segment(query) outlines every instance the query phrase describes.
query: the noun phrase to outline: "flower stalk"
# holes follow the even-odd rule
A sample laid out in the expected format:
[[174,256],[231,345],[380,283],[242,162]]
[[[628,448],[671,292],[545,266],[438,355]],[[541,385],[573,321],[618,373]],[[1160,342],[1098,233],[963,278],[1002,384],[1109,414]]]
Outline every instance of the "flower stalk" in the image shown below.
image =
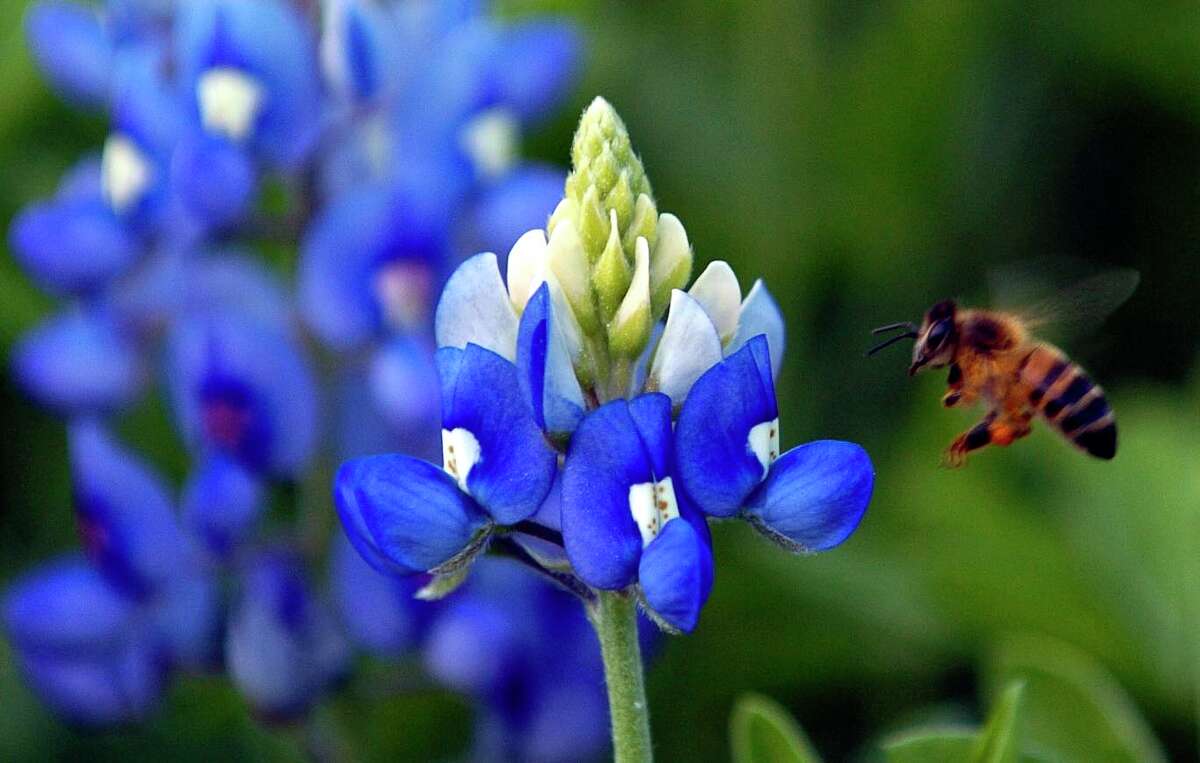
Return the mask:
[[646,763],[653,760],[649,720],[649,712],[645,692],[643,666],[638,636],[636,600],[625,591],[601,591],[594,605],[588,607],[588,614],[600,642],[610,709],[613,753],[615,763]]

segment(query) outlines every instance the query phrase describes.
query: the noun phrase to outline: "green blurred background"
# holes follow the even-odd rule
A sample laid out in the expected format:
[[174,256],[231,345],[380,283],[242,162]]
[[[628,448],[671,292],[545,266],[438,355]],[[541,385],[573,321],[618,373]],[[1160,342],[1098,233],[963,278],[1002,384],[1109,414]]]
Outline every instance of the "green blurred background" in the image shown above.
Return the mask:
[[[1172,759],[1196,759],[1200,674],[1200,259],[1200,4],[1189,2],[962,2],[954,0],[815,2],[690,0],[686,2],[506,2],[507,12],[550,8],[578,16],[591,45],[584,83],[560,119],[528,140],[529,154],[564,162],[577,112],[598,92],[611,100],[626,120],[664,210],[676,213],[687,227],[700,263],[727,258],[744,280],[764,276],[788,317],[789,343],[780,389],[785,447],[819,436],[862,441],[879,471],[875,498],[859,533],[832,554],[789,558],[737,524],[716,527],[717,584],[696,635],[669,641],[650,671],[655,742],[662,760],[721,760],[727,758],[727,716],[736,696],[749,689],[773,696],[793,712],[828,761],[865,755],[883,734],[919,719],[978,719],[986,713],[999,664],[1011,639],[1052,661],[1062,648],[1088,654],[1124,687]],[[1085,260],[1091,267],[1132,266],[1144,277],[1137,295],[1089,339],[1065,348],[1103,382],[1120,418],[1121,451],[1111,464],[1088,460],[1043,427],[1013,449],[981,452],[964,471],[939,468],[940,451],[979,414],[940,409],[941,378],[906,379],[904,350],[865,360],[871,326],[914,317],[947,295],[981,300],[990,268],[1033,258]],[[260,730],[219,679],[185,680],[146,729],[80,735],[49,717],[20,685],[0,641],[0,759],[70,757],[287,758],[300,750],[297,730]],[[74,543],[62,425],[21,398],[5,369],[0,404],[5,433],[0,464],[0,580]],[[48,193],[75,156],[102,143],[105,125],[62,107],[35,76],[20,36],[20,1],[1,4],[0,219],[7,222],[22,203]],[[350,693],[322,710],[322,722],[346,724],[355,753],[372,760],[444,758],[459,752],[469,725],[466,706],[448,694],[426,692],[381,703]],[[6,256],[0,262],[0,351],[50,307]],[[178,478],[184,462],[159,404],[135,411],[125,432]]]

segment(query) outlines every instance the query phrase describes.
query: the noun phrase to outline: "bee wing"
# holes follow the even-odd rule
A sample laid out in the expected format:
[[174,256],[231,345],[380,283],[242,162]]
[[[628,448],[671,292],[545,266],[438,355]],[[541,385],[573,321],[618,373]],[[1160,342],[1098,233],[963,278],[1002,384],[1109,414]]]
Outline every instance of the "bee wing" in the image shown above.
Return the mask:
[[989,279],[997,296],[997,308],[1013,313],[1025,321],[1027,326],[1040,336],[1059,342],[1084,336],[1097,328],[1134,293],[1140,281],[1140,274],[1135,269],[1121,268],[1106,270],[1076,281],[1066,288],[1054,289],[1047,287],[1048,279],[1032,277],[1028,268],[998,271]]

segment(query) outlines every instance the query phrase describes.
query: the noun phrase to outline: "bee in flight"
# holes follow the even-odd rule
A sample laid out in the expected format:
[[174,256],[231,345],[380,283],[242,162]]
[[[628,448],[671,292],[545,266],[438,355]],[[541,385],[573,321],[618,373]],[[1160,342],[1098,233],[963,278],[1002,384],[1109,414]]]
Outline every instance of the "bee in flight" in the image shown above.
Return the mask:
[[1033,419],[1039,415],[1077,447],[1097,458],[1111,460],[1117,449],[1116,417],[1101,387],[1059,349],[1032,336],[1033,329],[1051,321],[1063,320],[1077,324],[1094,323],[1130,297],[1139,280],[1136,271],[1121,270],[1094,277],[1035,309],[1029,316],[1022,312],[963,308],[951,299],[938,302],[927,311],[919,327],[908,321],[878,327],[873,334],[902,331],[867,351],[869,356],[903,339],[915,339],[909,376],[922,370],[949,367],[948,389],[941,399],[945,407],[969,406],[983,400],[988,410],[982,421],[953,440],[946,453],[946,463],[954,468],[965,464],[969,452],[991,445],[1005,446],[1031,433]]

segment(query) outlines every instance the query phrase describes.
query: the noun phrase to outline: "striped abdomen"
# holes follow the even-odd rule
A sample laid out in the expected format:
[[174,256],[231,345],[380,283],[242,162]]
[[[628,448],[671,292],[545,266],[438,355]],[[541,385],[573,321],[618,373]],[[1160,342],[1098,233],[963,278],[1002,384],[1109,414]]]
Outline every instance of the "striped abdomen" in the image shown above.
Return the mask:
[[1055,348],[1042,345],[1035,348],[1023,361],[1019,375],[1021,383],[1030,390],[1030,401],[1036,411],[1073,443],[1093,456],[1107,460],[1114,457],[1117,444],[1117,432],[1114,413],[1108,403],[1101,387],[1093,382],[1082,369]]

